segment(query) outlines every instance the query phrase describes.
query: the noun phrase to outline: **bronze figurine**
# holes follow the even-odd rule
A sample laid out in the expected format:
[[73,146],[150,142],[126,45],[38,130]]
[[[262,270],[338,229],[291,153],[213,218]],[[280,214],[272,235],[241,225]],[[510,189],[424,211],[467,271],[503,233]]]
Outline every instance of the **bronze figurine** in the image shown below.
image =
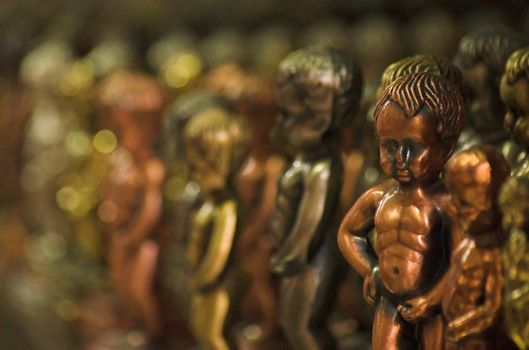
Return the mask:
[[269,134],[275,121],[276,111],[275,91],[272,81],[261,74],[241,67],[235,64],[227,64],[219,67],[209,73],[205,80],[205,86],[211,91],[232,101],[240,114],[247,123],[251,136],[250,151],[236,178],[236,187],[242,210],[245,214],[241,223],[241,231],[238,248],[242,264],[252,279],[250,289],[246,297],[242,314],[245,322],[258,322],[258,333],[253,340],[263,343],[278,334],[277,285],[273,280],[271,272],[268,266],[272,251],[272,241],[267,226],[275,206],[278,180],[284,165],[284,160],[271,145]]
[[505,117],[505,126],[510,132],[512,137],[525,151],[512,171],[511,175],[502,188],[499,199],[503,217],[503,227],[510,236],[504,246],[503,255],[505,285],[504,308],[506,324],[511,337],[521,349],[529,349],[529,276],[527,272],[529,268],[529,243],[527,239],[529,228],[527,219],[529,215],[529,160],[527,153],[529,146],[529,47],[514,52],[507,61],[504,74],[501,81],[500,89],[501,97],[507,110]]
[[[441,281],[448,267],[451,252],[459,237],[447,217],[448,194],[439,178],[445,164],[455,147],[463,124],[464,112],[461,94],[455,85],[440,77],[429,73],[417,73],[399,78],[385,89],[375,108],[375,129],[380,145],[380,164],[386,175],[392,178],[368,190],[357,200],[344,219],[338,233],[338,243],[345,258],[364,279],[364,296],[368,302],[377,305],[372,337],[373,349],[404,349],[420,347],[421,342],[424,349],[442,349],[443,322],[440,314],[436,313],[441,301]],[[376,242],[373,247],[367,238],[372,228],[377,230]]]
[[186,250],[186,258],[190,271],[191,304],[190,323],[195,339],[202,348],[220,350],[230,348],[226,332],[228,315],[239,300],[234,295],[239,278],[235,250],[237,228],[240,218],[238,214],[238,203],[234,194],[233,185],[234,178],[247,154],[249,140],[247,128],[239,118],[220,108],[213,108],[200,113],[189,121],[184,131],[186,156],[192,171],[191,175],[199,184],[204,197],[204,202],[194,216]]
[[114,129],[118,137],[118,147],[111,155],[111,170],[102,189],[102,199],[98,211],[99,218],[107,225],[110,236],[110,245],[108,255],[111,282],[123,312],[127,327],[139,327],[144,330],[148,339],[158,336],[161,330],[159,310],[153,290],[153,286],[159,250],[157,227],[161,214],[162,195],[161,190],[165,172],[163,164],[154,154],[154,145],[161,123],[161,114],[166,96],[153,78],[139,73],[125,72],[116,72],[103,81],[99,91],[100,102],[104,110],[105,121]]
[[507,345],[507,338],[502,328],[501,319],[501,308],[503,284],[501,246],[505,238],[501,223],[501,215],[497,200],[500,187],[509,175],[509,166],[500,151],[491,146],[474,146],[458,153],[449,160],[444,172],[445,182],[450,193],[454,220],[466,236],[452,254],[451,266],[448,271],[442,304],[443,314],[447,323],[445,339],[445,349],[500,349]]
[[520,48],[524,45],[524,41],[516,32],[500,27],[494,27],[475,30],[461,39],[454,62],[461,70],[466,88],[466,102],[468,118],[460,142],[461,146],[482,143],[494,145],[500,149],[512,167],[519,151],[515,144],[509,140],[508,134],[503,127],[503,117],[505,113],[505,109],[500,99],[499,86],[506,60],[513,51]]
[[274,143],[286,141],[294,152],[294,158],[280,179],[275,211],[271,221],[271,231],[278,249],[271,259],[271,270],[280,275],[279,321],[292,347],[296,349],[332,349],[335,343],[326,325],[336,291],[336,279],[339,263],[334,231],[339,217],[337,213],[342,173],[342,163],[336,152],[336,136],[342,123],[355,115],[361,92],[361,75],[358,67],[337,51],[325,48],[306,48],[289,54],[280,64],[277,83],[279,114],[273,133]]

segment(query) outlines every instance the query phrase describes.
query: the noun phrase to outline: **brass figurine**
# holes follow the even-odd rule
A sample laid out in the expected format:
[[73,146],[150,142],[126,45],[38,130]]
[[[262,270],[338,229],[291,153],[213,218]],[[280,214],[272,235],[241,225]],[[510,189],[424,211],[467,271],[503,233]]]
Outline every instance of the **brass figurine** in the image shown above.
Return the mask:
[[277,83],[279,114],[273,133],[273,141],[281,143],[285,140],[294,152],[294,158],[280,179],[275,211],[271,221],[271,232],[276,242],[277,250],[271,259],[271,270],[280,275],[279,321],[292,347],[296,349],[332,349],[335,343],[326,325],[326,319],[330,312],[336,289],[336,279],[338,264],[335,231],[342,173],[342,163],[336,151],[336,137],[341,123],[355,115],[361,92],[361,75],[359,69],[343,55],[332,49],[320,48],[308,48],[291,53],[280,63]]
[[529,244],[528,237],[529,227],[527,219],[529,215],[529,171],[529,159],[527,155],[529,144],[529,47],[513,52],[507,61],[500,88],[501,97],[507,110],[505,117],[505,126],[510,132],[512,137],[524,150],[515,168],[513,168],[511,176],[502,187],[499,200],[503,216],[503,224],[505,229],[509,234],[508,240],[504,246],[503,256],[505,284],[504,309],[507,327],[511,337],[521,349],[529,349],[529,276],[527,272],[529,268]]
[[241,311],[245,322],[258,322],[260,334],[251,340],[263,343],[277,335],[278,331],[277,292],[277,284],[273,281],[271,272],[268,266],[272,251],[271,237],[267,226],[275,206],[278,179],[283,170],[284,160],[273,148],[269,135],[277,114],[273,82],[257,72],[246,70],[235,64],[227,64],[214,69],[205,79],[205,86],[216,94],[223,96],[232,101],[240,114],[247,123],[251,136],[250,151],[236,178],[236,189],[244,215],[241,225],[241,231],[238,247],[242,265],[252,278],[251,287],[245,299],[245,307]]
[[[440,314],[436,313],[441,301],[442,291],[441,279],[446,271],[454,244],[458,241],[457,234],[447,217],[448,194],[439,178],[445,164],[455,147],[463,124],[464,115],[462,97],[456,86],[441,77],[426,72],[400,77],[385,89],[375,108],[375,129],[380,145],[380,164],[386,175],[392,178],[368,190],[357,200],[344,219],[338,233],[338,243],[346,259],[364,279],[364,296],[368,302],[377,305],[373,328],[372,349],[407,349],[420,347],[421,342],[424,349],[442,349],[443,322]],[[372,228],[377,230],[376,242],[373,247],[367,238]]]
[[226,333],[228,315],[236,303],[233,293],[238,279],[234,250],[239,222],[238,207],[233,188],[234,176],[240,167],[247,154],[249,139],[247,129],[241,120],[221,108],[212,108],[198,114],[189,121],[184,131],[186,156],[191,168],[191,175],[199,184],[205,200],[194,217],[187,246],[186,257],[190,270],[191,305],[190,320],[191,328],[196,340],[202,348],[219,350],[230,349]]
[[501,310],[503,283],[501,247],[505,237],[501,224],[501,215],[497,200],[500,187],[509,175],[509,166],[500,151],[491,146],[474,146],[457,154],[448,161],[444,175],[446,184],[450,192],[454,215],[454,219],[466,236],[453,253],[442,302],[443,314],[447,322],[445,341],[446,349],[502,349],[508,342],[502,328],[500,308]]
[[102,200],[98,210],[98,215],[107,226],[111,235],[108,259],[112,285],[124,314],[127,327],[139,327],[145,331],[147,338],[154,338],[160,334],[160,317],[156,299],[152,291],[159,250],[157,227],[161,214],[162,195],[161,190],[165,172],[163,164],[154,154],[154,145],[161,123],[161,115],[165,98],[163,92],[154,79],[139,73],[119,72],[110,76],[102,82],[99,93],[100,102],[104,109],[105,119],[118,135],[118,147],[111,156],[111,169],[102,190]]
[[499,27],[492,27],[474,31],[462,38],[454,62],[462,70],[464,82],[468,90],[466,102],[468,118],[460,142],[462,146],[480,143],[490,144],[499,148],[502,152],[512,167],[519,151],[515,144],[509,140],[508,134],[503,127],[503,117],[505,113],[505,109],[500,99],[499,88],[500,81],[506,60],[513,51],[522,47],[524,43],[523,39],[515,32]]

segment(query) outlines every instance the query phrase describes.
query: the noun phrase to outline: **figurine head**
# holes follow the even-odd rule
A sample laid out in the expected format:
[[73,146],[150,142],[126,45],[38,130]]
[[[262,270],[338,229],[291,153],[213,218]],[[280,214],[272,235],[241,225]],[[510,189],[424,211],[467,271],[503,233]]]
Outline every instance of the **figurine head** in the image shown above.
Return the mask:
[[99,100],[109,118],[106,120],[118,135],[119,143],[132,154],[136,155],[152,149],[161,125],[161,113],[165,103],[165,94],[161,88],[154,79],[142,73],[124,72],[119,72],[113,74],[103,81],[99,90]]
[[230,102],[222,98],[215,96],[204,90],[200,89],[194,89],[181,94],[173,102],[166,110],[166,116],[164,120],[163,130],[165,142],[165,154],[172,161],[177,160],[182,161],[185,157],[185,148],[184,131],[187,124],[190,120],[202,112],[212,108],[221,108],[233,112],[233,107]]
[[456,86],[444,79],[436,75],[428,73],[416,73],[399,78],[387,87],[375,107],[375,129],[380,145],[380,164],[386,175],[391,176],[402,184],[415,184],[419,185],[437,180],[445,164],[455,147],[463,125],[464,115],[462,97]]
[[219,108],[211,108],[200,113],[191,119],[187,125],[184,132],[186,156],[191,169],[192,176],[197,182],[204,193],[211,195],[222,192],[229,186],[232,177],[240,167],[247,154],[249,146],[249,134],[245,124],[239,117],[233,115],[226,110]]
[[486,28],[471,33],[462,38],[454,62],[461,69],[465,83],[469,89],[468,110],[470,121],[478,131],[494,131],[501,127],[504,111],[499,94],[499,84],[506,60],[513,51],[522,47],[524,42],[518,34],[510,30],[501,28]]
[[505,71],[500,84],[500,94],[503,102],[507,110],[505,116],[504,124],[506,128],[512,135],[515,140],[522,145],[529,146],[529,48],[524,48],[513,53],[508,60],[505,67]]
[[290,145],[299,150],[315,148],[334,133],[347,119],[351,119],[355,116],[361,95],[362,80],[359,68],[343,55],[333,49],[325,48],[307,48],[290,53],[280,64],[279,68],[277,86],[279,115],[275,125],[274,138],[281,140],[285,138]]
[[458,218],[463,224],[469,234],[479,235],[481,233],[489,232],[497,226],[501,217],[498,206],[498,196],[500,188],[509,175],[510,171],[508,164],[500,151],[491,146],[478,145],[462,151],[453,156],[447,163],[444,174],[446,184],[451,194],[451,200]]
[[377,98],[379,98],[386,87],[398,78],[404,76],[415,73],[429,73],[440,76],[451,82],[462,91],[462,75],[458,68],[453,65],[446,59],[429,54],[419,54],[404,58],[389,65],[382,74],[380,85],[377,92]]

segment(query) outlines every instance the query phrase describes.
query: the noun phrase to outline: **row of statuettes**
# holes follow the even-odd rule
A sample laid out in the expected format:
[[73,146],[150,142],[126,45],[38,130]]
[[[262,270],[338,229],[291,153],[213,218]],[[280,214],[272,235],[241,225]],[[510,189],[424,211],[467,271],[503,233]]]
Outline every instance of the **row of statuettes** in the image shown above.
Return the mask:
[[[272,334],[277,320],[293,349],[333,349],[335,342],[326,324],[343,269],[342,256],[363,279],[363,296],[376,307],[372,336],[372,349],[494,349],[529,346],[529,260],[526,241],[529,194],[528,160],[524,156],[529,143],[529,47],[514,33],[501,29],[487,29],[464,36],[453,64],[445,59],[426,54],[408,57],[388,66],[369,114],[375,118],[366,121],[360,105],[362,82],[360,69],[343,54],[328,48],[307,48],[290,53],[279,65],[277,80],[278,117],[273,125],[244,92],[258,88],[250,78],[238,92],[237,114],[220,99],[205,96],[177,120],[177,151],[184,156],[190,179],[200,186],[200,196],[182,196],[180,217],[187,216],[188,224],[177,223],[185,235],[183,252],[189,272],[189,326],[198,344],[207,349],[229,349],[227,317],[233,307],[241,302],[239,261],[250,273],[263,317],[261,323],[263,337]],[[154,80],[139,74],[121,72],[106,79],[98,93],[118,138],[118,147],[107,181],[99,211],[111,234],[109,257],[111,279],[120,303],[153,338],[159,331],[156,302],[145,286],[151,281],[159,246],[151,237],[161,210],[161,188],[165,174],[164,165],[154,154],[154,143],[164,99]],[[279,276],[279,293],[277,303],[269,281],[271,272]],[[377,158],[385,175],[372,176]],[[367,137],[365,125],[375,130],[376,139]],[[271,150],[268,138],[270,128],[272,143],[281,151]],[[273,249],[262,243],[272,238]],[[350,298],[362,296],[351,290]]]

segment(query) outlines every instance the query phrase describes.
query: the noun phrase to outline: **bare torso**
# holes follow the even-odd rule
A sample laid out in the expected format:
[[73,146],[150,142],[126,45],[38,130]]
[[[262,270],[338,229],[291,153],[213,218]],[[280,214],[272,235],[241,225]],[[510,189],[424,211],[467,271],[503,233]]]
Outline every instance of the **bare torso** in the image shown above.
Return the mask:
[[450,279],[451,283],[442,303],[443,313],[448,321],[452,320],[473,310],[484,301],[485,294],[485,287],[487,275],[487,271],[494,271],[492,264],[499,259],[500,249],[496,247],[484,248],[477,247],[473,240],[468,238],[463,240],[454,254],[450,272]]
[[442,228],[442,222],[439,210],[438,198],[443,196],[442,189],[438,189],[433,193],[417,190],[410,191],[400,190],[395,187],[386,194],[377,209],[374,220],[377,231],[376,245],[380,271],[381,280],[385,288],[390,292],[398,296],[412,296],[430,287],[429,283],[436,280],[446,266],[449,258],[449,252]]

